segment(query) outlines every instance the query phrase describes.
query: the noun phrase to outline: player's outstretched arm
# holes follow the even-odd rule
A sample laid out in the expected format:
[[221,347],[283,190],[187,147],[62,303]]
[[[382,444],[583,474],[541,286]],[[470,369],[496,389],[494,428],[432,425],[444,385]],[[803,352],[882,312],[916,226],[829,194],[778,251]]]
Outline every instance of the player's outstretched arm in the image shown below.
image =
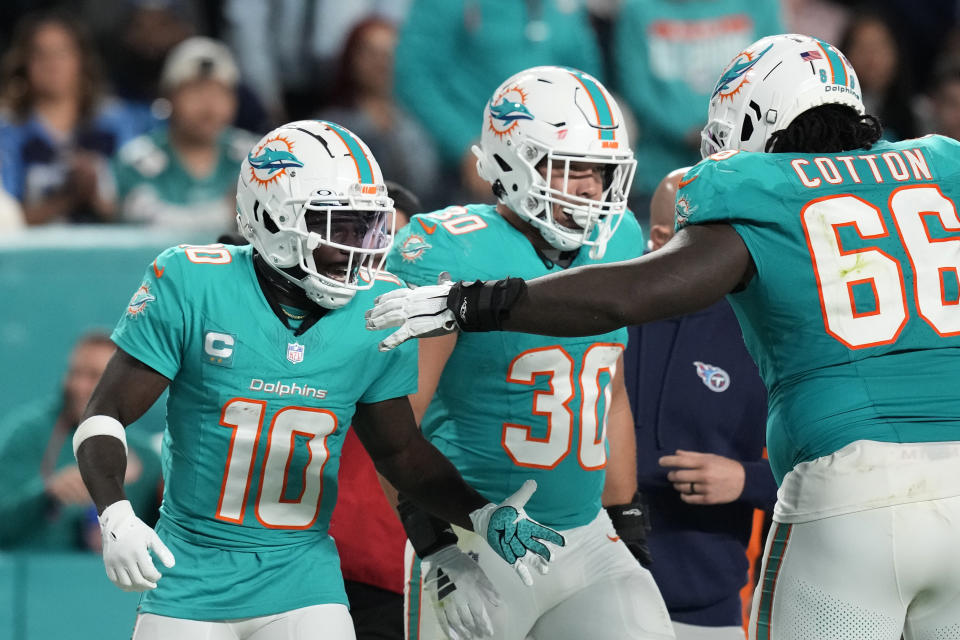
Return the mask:
[[551,550],[545,543],[563,546],[564,540],[561,534],[527,517],[523,507],[535,489],[535,482],[529,480],[513,495],[499,505],[490,503],[466,483],[452,464],[431,444],[423,437],[416,423],[408,400],[406,396],[369,404],[358,404],[353,424],[358,436],[370,455],[378,471],[401,493],[409,497],[437,517],[469,530],[473,530],[487,541],[496,552],[523,575],[528,569],[517,561],[529,552],[546,560],[551,558]]
[[156,401],[170,381],[119,348],[109,363],[89,402],[73,440],[74,450],[84,482],[98,510],[103,540],[103,556],[107,575],[113,583],[125,591],[142,591],[154,588],[161,576],[150,555],[151,550],[168,568],[174,565],[174,557],[154,531],[136,516],[123,491],[123,483],[127,459],[127,451],[124,428],[139,418]]
[[[453,331],[511,331],[556,336],[588,336],[607,332],[620,327],[672,317],[705,308],[747,281],[751,270],[751,255],[737,232],[727,223],[686,227],[660,250],[631,261],[581,267],[542,277],[527,282],[514,278],[496,281],[431,286],[409,291],[397,290],[383,296],[367,315],[367,327],[374,330],[397,327],[397,331],[382,342],[382,349],[392,348],[406,339]],[[448,328],[452,319],[457,327]]]
[[737,287],[749,272],[751,257],[741,238],[729,224],[714,224],[687,227],[680,231],[662,249],[631,261],[584,267],[530,281],[518,300],[507,312],[501,326],[502,330],[562,336],[582,336],[603,333],[617,328],[686,314],[709,306]]

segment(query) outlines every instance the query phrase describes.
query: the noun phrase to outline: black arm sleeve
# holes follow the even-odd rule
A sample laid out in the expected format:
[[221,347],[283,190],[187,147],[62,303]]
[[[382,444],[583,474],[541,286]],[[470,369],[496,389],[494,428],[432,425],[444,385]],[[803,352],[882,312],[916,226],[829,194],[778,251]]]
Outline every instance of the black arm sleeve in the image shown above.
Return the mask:
[[452,464],[430,443],[424,438],[417,426],[407,396],[369,404],[358,404],[353,423],[356,434],[371,457],[378,472],[388,480],[396,489],[442,520],[472,531],[469,513],[490,503],[466,483]]
[[397,509],[403,527],[418,557],[424,558],[444,547],[457,543],[457,537],[450,524],[429,514],[403,495],[399,493]]
[[629,261],[583,266],[540,277],[525,283],[512,279],[455,285],[448,296],[448,305],[463,331],[503,330],[555,336],[584,336],[600,334],[625,326],[686,314],[709,306],[747,281],[750,275],[751,257],[743,241],[733,227],[727,224],[686,226],[662,248],[645,256]]

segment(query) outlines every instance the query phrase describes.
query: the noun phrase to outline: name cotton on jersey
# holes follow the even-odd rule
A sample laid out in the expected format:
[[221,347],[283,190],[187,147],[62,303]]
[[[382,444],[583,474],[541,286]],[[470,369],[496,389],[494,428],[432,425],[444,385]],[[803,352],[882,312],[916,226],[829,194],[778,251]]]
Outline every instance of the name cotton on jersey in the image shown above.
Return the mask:
[[717,222],[730,223],[744,240],[758,271],[745,290],[728,296],[743,329],[744,341],[756,362],[770,394],[767,442],[771,465],[778,482],[796,465],[832,453],[857,440],[888,442],[960,441],[960,395],[955,390],[960,352],[960,227],[956,207],[960,144],[939,135],[838,154],[809,154],[721,152],[699,163],[684,177],[677,201],[677,226]]

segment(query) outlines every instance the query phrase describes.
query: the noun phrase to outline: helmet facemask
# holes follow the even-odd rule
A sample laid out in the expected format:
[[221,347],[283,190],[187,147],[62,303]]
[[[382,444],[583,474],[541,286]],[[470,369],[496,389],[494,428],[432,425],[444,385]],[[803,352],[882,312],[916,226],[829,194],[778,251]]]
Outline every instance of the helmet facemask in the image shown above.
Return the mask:
[[293,264],[285,265],[272,264],[283,276],[304,290],[310,300],[323,307],[330,309],[342,307],[350,301],[357,291],[371,288],[384,266],[393,234],[395,213],[391,199],[387,197],[383,185],[378,187],[376,196],[361,194],[365,185],[353,184],[345,199],[326,189],[315,191],[308,200],[288,199],[282,203],[281,210],[297,212],[291,217],[271,215],[280,233],[286,236],[293,250]]
[[[605,252],[607,242],[619,226],[627,208],[627,199],[636,167],[636,161],[631,157],[614,159],[607,155],[576,154],[572,155],[551,150],[531,139],[526,139],[514,159],[520,161],[527,186],[525,193],[515,195],[506,193],[502,196],[519,216],[535,227],[552,247],[562,251],[571,251],[583,246],[590,246],[590,258],[595,259],[601,258]],[[595,199],[570,193],[570,174],[584,171],[590,164],[603,173],[600,197]],[[555,206],[575,223],[576,227],[565,226],[554,217]],[[557,187],[552,186],[554,176],[561,180]],[[495,158],[503,170],[503,159]],[[475,153],[483,153],[474,146]],[[502,183],[498,189],[505,191]]]
[[701,158],[706,158],[721,151],[729,149],[728,142],[734,128],[732,124],[724,120],[718,119],[713,119],[708,122],[701,132],[701,144],[700,148]]

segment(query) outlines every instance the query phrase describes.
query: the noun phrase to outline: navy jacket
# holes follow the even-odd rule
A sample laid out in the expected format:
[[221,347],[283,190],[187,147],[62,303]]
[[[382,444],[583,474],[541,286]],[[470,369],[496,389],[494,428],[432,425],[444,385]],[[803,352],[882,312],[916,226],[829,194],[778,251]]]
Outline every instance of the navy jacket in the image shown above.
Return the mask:
[[[748,564],[744,553],[751,535],[753,508],[771,511],[776,499],[776,485],[768,463],[762,456],[765,441],[766,392],[755,365],[746,350],[738,322],[727,301],[722,300],[706,310],[677,318],[630,328],[629,344],[625,354],[625,381],[634,414],[638,457],[638,485],[649,501],[652,530],[648,539],[654,561],[651,570],[674,621],[703,626],[739,625],[742,621],[739,591],[747,581]],[[658,459],[679,449],[711,453],[741,461],[746,471],[746,485],[739,501],[724,505],[704,506],[685,504],[666,477],[668,469],[659,466]]]

